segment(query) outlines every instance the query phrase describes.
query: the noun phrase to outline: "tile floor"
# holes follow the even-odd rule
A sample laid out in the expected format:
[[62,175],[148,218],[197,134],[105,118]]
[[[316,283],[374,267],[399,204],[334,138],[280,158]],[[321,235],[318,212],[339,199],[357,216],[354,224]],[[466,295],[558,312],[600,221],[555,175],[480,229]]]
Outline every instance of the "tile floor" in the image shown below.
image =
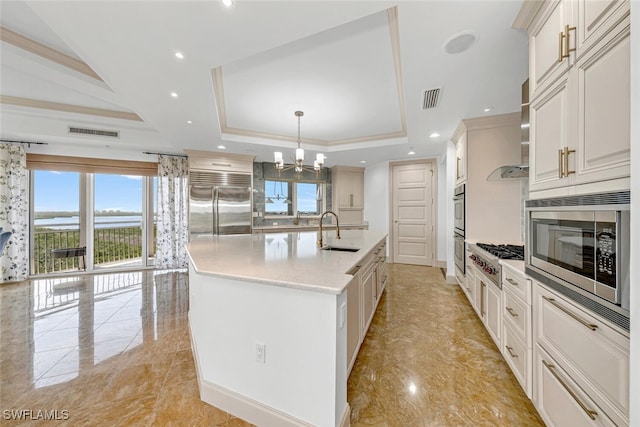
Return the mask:
[[[250,424],[200,401],[188,332],[188,279],[186,273],[171,271],[145,271],[32,280],[20,284],[0,284],[0,419],[2,424],[65,425],[132,425],[245,426]],[[458,287],[445,284],[439,270],[425,267],[390,265],[390,281],[348,383],[348,399],[352,407],[352,425],[398,426],[483,425],[543,425]],[[47,415],[59,418],[51,422],[7,420],[12,413],[34,418]]]

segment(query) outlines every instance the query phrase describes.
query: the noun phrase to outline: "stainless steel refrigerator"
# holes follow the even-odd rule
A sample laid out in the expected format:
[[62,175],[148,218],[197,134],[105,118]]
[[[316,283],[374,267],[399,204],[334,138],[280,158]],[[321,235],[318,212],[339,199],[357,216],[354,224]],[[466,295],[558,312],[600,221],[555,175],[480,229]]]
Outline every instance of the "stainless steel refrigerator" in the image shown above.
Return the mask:
[[[189,187],[190,199],[189,218],[190,240],[199,235],[224,234],[251,234],[252,214],[252,192],[250,184],[251,177],[247,176],[250,185],[223,185],[204,182],[201,178],[195,183],[191,183]],[[224,174],[228,176],[232,174]]]

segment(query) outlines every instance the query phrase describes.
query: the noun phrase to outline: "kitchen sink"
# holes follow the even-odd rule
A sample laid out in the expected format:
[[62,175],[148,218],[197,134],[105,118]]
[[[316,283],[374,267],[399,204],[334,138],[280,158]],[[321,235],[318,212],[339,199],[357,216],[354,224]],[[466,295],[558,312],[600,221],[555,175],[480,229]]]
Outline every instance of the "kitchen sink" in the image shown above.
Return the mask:
[[326,245],[321,248],[323,250],[339,251],[352,252],[356,252],[360,250],[360,248],[349,247],[341,246],[330,245]]

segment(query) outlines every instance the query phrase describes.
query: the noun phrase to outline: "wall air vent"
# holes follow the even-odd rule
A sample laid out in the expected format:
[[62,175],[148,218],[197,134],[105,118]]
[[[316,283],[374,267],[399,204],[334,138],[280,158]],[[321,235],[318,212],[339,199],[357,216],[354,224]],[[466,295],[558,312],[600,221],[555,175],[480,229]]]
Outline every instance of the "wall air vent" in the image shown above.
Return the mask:
[[425,91],[424,95],[423,104],[423,109],[429,109],[436,108],[439,102],[439,98],[441,90],[441,88],[430,89]]
[[69,133],[74,134],[91,135],[96,136],[100,136],[114,138],[119,138],[119,132],[117,131],[102,130],[85,128],[73,127],[69,126]]

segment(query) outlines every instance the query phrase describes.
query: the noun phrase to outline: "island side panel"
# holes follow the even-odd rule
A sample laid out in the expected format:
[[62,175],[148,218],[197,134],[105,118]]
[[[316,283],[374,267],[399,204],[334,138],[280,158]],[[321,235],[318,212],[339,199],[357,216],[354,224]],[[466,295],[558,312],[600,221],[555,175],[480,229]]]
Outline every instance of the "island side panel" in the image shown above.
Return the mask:
[[[190,326],[196,362],[199,368],[201,396],[208,385],[240,395],[305,423],[324,426],[337,425],[348,409],[346,398],[346,323],[340,324],[340,306],[346,302],[346,296],[315,292],[198,274],[190,264]],[[264,343],[266,348],[264,364],[256,362],[256,343]],[[223,401],[207,402],[236,414],[239,406],[229,406]],[[252,412],[248,409],[244,414],[248,421],[264,425],[264,419],[250,419]]]

